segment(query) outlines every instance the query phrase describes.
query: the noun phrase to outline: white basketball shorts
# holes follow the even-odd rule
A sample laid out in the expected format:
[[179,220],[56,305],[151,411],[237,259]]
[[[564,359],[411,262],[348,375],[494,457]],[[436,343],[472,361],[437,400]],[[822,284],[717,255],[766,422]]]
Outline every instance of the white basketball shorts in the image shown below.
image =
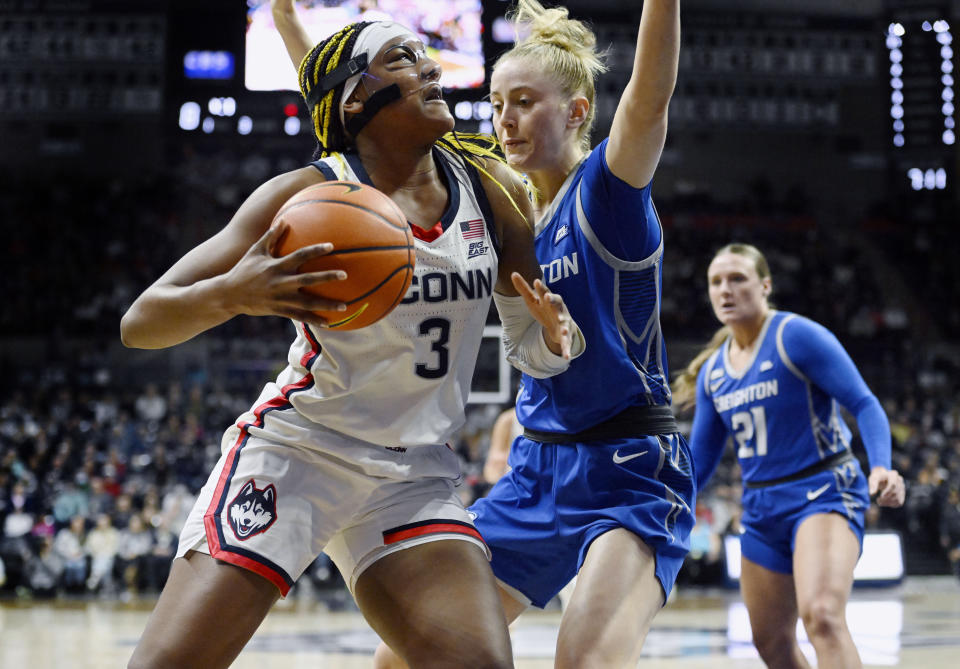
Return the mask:
[[177,558],[195,549],[223,561],[254,571],[274,583],[283,596],[322,550],[330,556],[353,593],[358,578],[369,565],[388,554],[430,541],[454,539],[476,543],[490,558],[489,552],[454,489],[459,480],[459,459],[445,444],[396,450],[359,441],[295,420],[281,422],[267,421],[264,427],[232,427],[224,434],[223,453],[202,490],[181,533]]

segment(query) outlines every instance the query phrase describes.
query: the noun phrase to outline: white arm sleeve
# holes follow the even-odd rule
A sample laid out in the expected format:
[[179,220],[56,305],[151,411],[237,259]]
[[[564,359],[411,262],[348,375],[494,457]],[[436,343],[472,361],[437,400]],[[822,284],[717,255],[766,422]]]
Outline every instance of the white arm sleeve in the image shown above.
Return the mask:
[[[519,370],[535,378],[547,378],[563,372],[569,367],[570,361],[550,351],[544,339],[542,328],[527,308],[522,296],[507,296],[494,291],[493,297],[503,328],[502,338],[508,361]],[[579,327],[571,320],[571,326],[574,332],[571,344],[571,360],[582,354],[585,349],[585,342]]]

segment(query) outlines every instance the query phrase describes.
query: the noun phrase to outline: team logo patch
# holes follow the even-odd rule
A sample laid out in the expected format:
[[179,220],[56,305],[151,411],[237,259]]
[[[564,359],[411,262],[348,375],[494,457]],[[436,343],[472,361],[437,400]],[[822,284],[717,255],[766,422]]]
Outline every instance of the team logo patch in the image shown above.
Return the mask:
[[229,506],[229,523],[237,539],[243,541],[270,528],[277,518],[276,503],[276,490],[273,484],[268,485],[263,489],[256,488],[254,479],[250,479],[241,489]]
[[478,257],[486,254],[487,248],[483,240],[478,241],[470,243],[468,249],[468,259]]
[[555,245],[565,237],[569,234],[569,228],[567,224],[562,224],[557,230],[554,241]]
[[759,371],[762,372],[769,370],[773,368],[773,364],[770,360],[765,360],[760,364]]

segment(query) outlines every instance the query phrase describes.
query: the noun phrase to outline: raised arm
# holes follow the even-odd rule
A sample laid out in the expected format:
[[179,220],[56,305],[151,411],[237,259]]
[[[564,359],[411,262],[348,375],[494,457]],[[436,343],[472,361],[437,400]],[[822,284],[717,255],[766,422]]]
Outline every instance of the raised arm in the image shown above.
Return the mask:
[[607,152],[607,163],[613,174],[634,187],[644,187],[651,181],[659,161],[666,137],[668,105],[676,83],[680,40],[680,19],[679,0],[644,0],[632,74],[621,98],[612,123]]
[[314,44],[298,16],[294,6],[294,0],[270,0],[271,10],[274,22],[286,48],[295,70],[298,70],[303,59],[312,48]]
[[303,168],[275,178],[257,189],[222,230],[187,253],[134,301],[121,320],[121,339],[127,347],[150,349],[163,348],[179,344],[240,314],[284,316],[322,327],[326,321],[314,314],[314,310],[336,309],[340,303],[302,292],[299,288],[342,278],[338,272],[298,273],[298,269],[305,261],[329,253],[329,245],[321,244],[303,248],[282,258],[273,257],[276,247],[286,228],[282,222],[270,229],[270,223],[281,205],[300,189],[323,180],[313,168]]

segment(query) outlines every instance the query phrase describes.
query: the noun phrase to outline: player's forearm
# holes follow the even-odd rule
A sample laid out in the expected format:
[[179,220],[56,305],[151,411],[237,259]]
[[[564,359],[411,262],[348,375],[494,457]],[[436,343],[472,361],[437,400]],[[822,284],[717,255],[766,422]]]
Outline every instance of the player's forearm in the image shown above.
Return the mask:
[[888,419],[878,399],[871,394],[863,400],[854,410],[859,431],[867,455],[870,468],[879,467],[886,469],[891,469],[891,433]]
[[173,346],[188,340],[205,331],[223,323],[239,313],[236,308],[231,308],[225,299],[221,287],[222,277],[211,277],[188,286],[154,285],[142,294],[124,315],[121,321],[121,339],[124,345],[131,348],[158,349]]
[[275,24],[294,67],[298,69],[303,59],[312,48],[313,44],[291,3],[290,8],[281,8],[274,6],[272,12]]
[[645,0],[642,12],[631,84],[633,103],[642,108],[648,108],[654,112],[665,111],[675,88],[677,78],[680,40],[680,17],[679,0]]

